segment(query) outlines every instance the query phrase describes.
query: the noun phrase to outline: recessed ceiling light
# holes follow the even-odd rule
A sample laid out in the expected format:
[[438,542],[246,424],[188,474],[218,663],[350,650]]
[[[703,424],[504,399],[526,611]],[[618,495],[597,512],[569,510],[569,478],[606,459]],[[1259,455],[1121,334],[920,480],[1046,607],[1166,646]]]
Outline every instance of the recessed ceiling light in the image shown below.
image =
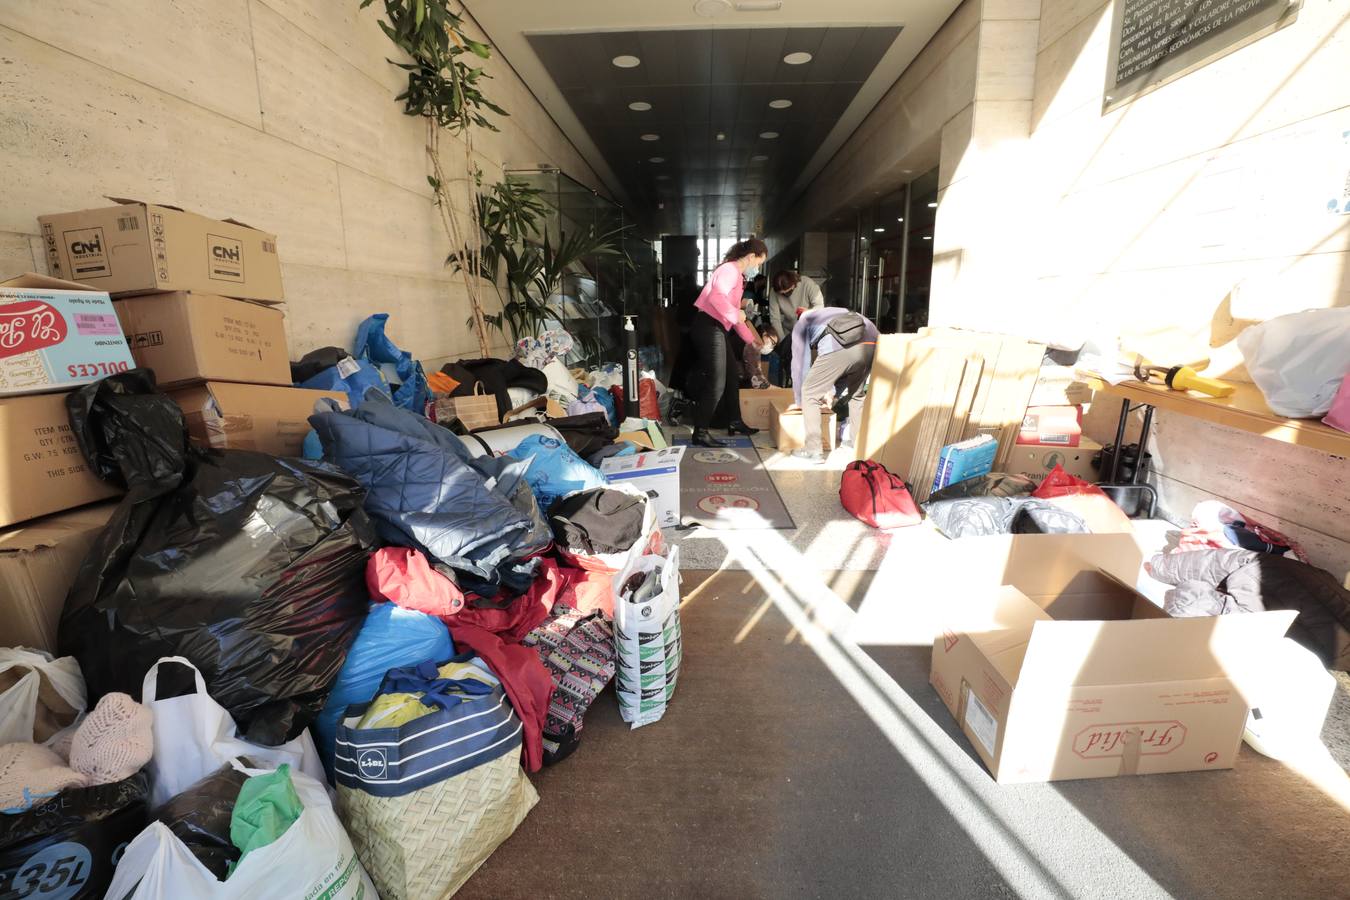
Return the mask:
[[654,163],[665,163],[665,157],[655,156],[649,159],[649,162]]
[[769,102],[769,107],[775,109],[785,109],[791,107],[794,103],[788,99],[776,99]]
[[897,218],[897,222],[902,222],[905,220],[901,217],[899,218]]
[[775,139],[779,137],[779,133],[774,131],[768,131],[760,133],[759,138],[767,140],[771,140]]
[[933,240],[932,236],[924,236],[923,239],[929,241]]
[[791,65],[801,65],[810,62],[813,57],[811,53],[802,51],[787,53],[783,59],[784,63]]
[[755,162],[759,162],[766,161],[769,157],[766,155],[755,155],[751,157],[751,161]]
[[617,67],[622,68],[636,68],[642,63],[638,57],[631,55],[620,55],[612,58],[612,64]]
[[885,231],[885,227],[875,227],[874,230],[876,232],[881,233]]
[[634,101],[628,105],[628,109],[635,111],[648,111],[652,109],[652,104],[645,101]]
[[938,204],[937,202],[929,202],[927,205],[928,208],[935,208],[939,205]]
[[645,133],[640,136],[640,139],[644,141],[651,142],[657,141],[661,138],[658,134],[652,133]]
[[716,141],[725,141],[725,133],[719,131],[716,135]]

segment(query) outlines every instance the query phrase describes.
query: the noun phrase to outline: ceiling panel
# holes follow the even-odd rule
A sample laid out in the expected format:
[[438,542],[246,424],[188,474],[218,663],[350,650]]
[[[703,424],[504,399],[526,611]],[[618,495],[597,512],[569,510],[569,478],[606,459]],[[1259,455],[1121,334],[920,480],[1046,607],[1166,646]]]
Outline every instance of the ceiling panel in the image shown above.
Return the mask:
[[[746,234],[782,201],[902,30],[897,26],[684,29],[526,35],[529,44],[629,196],[636,217],[647,222],[650,233],[716,233],[729,236]],[[782,57],[797,50],[814,54],[805,65],[787,65]],[[628,69],[612,66],[613,57],[636,55],[642,64]],[[635,100],[652,104],[648,112],[628,109]],[[788,109],[770,108],[770,100],[791,99]],[[658,134],[658,141],[641,141],[641,134]],[[762,132],[778,132],[777,139],[760,138]]]

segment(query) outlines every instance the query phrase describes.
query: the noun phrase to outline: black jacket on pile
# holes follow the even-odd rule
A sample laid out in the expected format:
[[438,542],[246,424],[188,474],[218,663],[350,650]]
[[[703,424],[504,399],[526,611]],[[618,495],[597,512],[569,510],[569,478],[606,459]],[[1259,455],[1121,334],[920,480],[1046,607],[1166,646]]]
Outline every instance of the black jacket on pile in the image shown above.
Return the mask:
[[537,394],[546,393],[548,386],[547,376],[541,371],[527,366],[514,359],[506,360],[488,358],[472,360],[461,360],[443,365],[441,372],[460,382],[450,396],[471,396],[477,393],[477,385],[481,384],[483,393],[492,394],[497,401],[499,420],[513,408],[508,391],[511,387],[527,389]]

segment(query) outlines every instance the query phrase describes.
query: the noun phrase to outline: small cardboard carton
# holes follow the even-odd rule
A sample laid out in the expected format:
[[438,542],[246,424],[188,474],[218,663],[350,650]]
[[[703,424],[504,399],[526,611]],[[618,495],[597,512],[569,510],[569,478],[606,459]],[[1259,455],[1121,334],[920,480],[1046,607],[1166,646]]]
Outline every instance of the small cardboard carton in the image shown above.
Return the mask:
[[295,388],[221,382],[207,382],[168,392],[183,410],[190,435],[200,443],[213,448],[255,450],[277,456],[300,457],[304,437],[311,430],[307,419],[313,414],[316,401],[325,398],[337,400],[342,408],[348,407],[346,393]]
[[[1138,556],[1127,552],[1106,562],[1116,573],[1095,566],[1092,557],[1075,553],[1077,547],[1132,548],[1132,538],[1122,535],[1035,535],[980,547],[980,539],[960,542],[965,553],[1003,552],[1004,586],[954,591],[944,599],[947,623],[934,640],[930,682],[999,784],[1232,768],[1241,742],[1248,704],[1264,672],[1259,662],[1267,658],[1293,620],[1294,611],[1173,619],[1117,577],[1130,569],[1120,562]],[[1064,538],[1103,538],[1100,542],[1060,540]]]
[[58,625],[67,594],[81,565],[115,508],[117,503],[101,503],[44,517],[0,532],[0,620],[5,623],[4,642],[10,646],[23,646],[55,652]]
[[[805,441],[805,432],[803,414],[801,410],[788,410],[793,400],[777,400],[772,403],[773,411],[769,425],[770,436],[779,451],[785,453],[804,447]],[[832,410],[824,410],[822,414],[822,451],[828,453],[834,448],[836,429],[836,416]]]
[[174,207],[114,198],[115,206],[38,217],[50,271],[56,276],[89,285],[115,296],[160,291],[194,291],[277,303],[284,299],[276,237],[236,221],[212,219]]
[[794,393],[792,389],[772,387],[761,389],[739,389],[739,408],[742,420],[750,427],[766,430],[771,427],[774,400],[783,401],[788,405],[794,403]]
[[1082,433],[1082,406],[1030,406],[1026,411],[1017,439],[1019,445],[1074,447],[1079,446]]
[[0,527],[80,506],[115,495],[119,490],[101,480],[87,467],[68,420],[64,394],[42,394],[31,396],[0,398]]
[[73,283],[30,273],[0,283],[0,396],[66,390],[133,367],[133,362],[108,294]]
[[629,484],[646,494],[656,510],[656,523],[658,527],[678,527],[681,522],[680,489],[680,468],[685,448],[681,445],[660,450],[619,457],[611,457],[602,461],[600,468],[611,482]]
[[136,296],[117,300],[113,304],[137,365],[153,369],[160,386],[171,386],[199,380],[214,380],[290,386],[291,382],[283,313],[279,309],[254,302],[215,295],[174,292]]
[[1009,459],[1007,472],[1024,475],[1039,484],[1059,464],[1067,473],[1086,481],[1096,483],[1099,479],[1099,474],[1092,464],[1094,457],[1101,449],[1101,445],[1084,436],[1075,448],[1021,445],[1015,447]]

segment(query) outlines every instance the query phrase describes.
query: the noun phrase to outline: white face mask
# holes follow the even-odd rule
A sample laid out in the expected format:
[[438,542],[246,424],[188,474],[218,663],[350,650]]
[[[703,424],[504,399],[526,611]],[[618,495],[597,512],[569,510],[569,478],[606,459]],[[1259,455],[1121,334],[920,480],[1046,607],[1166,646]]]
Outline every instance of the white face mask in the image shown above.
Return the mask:
[[756,277],[759,271],[759,266],[746,269],[743,274],[746,279],[752,279]]

